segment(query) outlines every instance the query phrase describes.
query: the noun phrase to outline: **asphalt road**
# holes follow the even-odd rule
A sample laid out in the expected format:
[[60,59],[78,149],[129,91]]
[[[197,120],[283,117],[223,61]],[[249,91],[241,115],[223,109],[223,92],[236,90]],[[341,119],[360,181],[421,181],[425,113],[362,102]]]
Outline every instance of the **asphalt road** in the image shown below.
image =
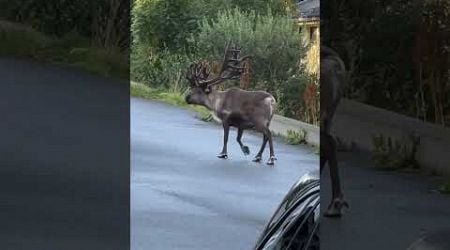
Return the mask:
[[[252,158],[259,148],[262,138],[259,134],[244,133],[243,142],[250,147],[251,154],[245,157],[235,140],[235,130],[230,131],[229,150],[229,158],[225,160],[216,158],[221,149],[222,141],[222,130],[220,126],[198,120],[193,113],[180,108],[141,99],[131,98],[131,245],[133,250],[144,249],[167,250],[174,249],[217,250],[224,249],[228,250],[251,249],[264,226],[290,187],[304,174],[310,171],[318,171],[319,158],[310,147],[302,146],[289,146],[278,140],[274,143],[278,161],[274,167],[252,162]],[[265,161],[268,156],[268,150],[263,156]]]
[[[435,177],[428,176],[416,173],[398,173],[380,172],[375,170],[369,154],[360,152],[340,152],[339,157],[342,181],[345,196],[351,207],[341,219],[322,218],[321,227],[321,249],[326,250],[406,250],[411,243],[425,235],[444,232],[449,236],[450,222],[450,195],[441,194],[435,191],[437,187]],[[327,167],[321,178],[321,208],[325,209],[330,199],[330,186]]]
[[129,88],[127,83],[90,75],[76,70],[11,59],[0,59],[0,198],[0,249],[74,250],[85,249],[126,249],[129,245]]

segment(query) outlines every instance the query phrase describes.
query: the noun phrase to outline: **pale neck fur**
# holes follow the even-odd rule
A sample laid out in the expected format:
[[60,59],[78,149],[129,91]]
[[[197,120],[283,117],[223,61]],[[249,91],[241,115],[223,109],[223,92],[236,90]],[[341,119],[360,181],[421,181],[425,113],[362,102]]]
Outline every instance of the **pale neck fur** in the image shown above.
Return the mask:
[[205,105],[208,109],[217,113],[218,109],[219,111],[220,103],[223,98],[224,91],[219,91],[212,89],[210,93],[209,93],[207,97],[207,101],[205,104]]

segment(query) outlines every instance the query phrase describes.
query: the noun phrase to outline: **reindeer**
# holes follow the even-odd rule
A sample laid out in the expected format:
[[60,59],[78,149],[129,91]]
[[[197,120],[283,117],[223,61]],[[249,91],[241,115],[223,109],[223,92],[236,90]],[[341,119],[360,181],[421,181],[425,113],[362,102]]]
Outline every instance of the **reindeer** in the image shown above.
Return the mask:
[[324,166],[328,161],[332,187],[332,200],[324,215],[328,217],[337,217],[341,216],[343,207],[348,207],[348,203],[343,198],[343,194],[341,189],[336,152],[336,142],[330,131],[333,117],[337,107],[343,94],[344,84],[345,84],[347,75],[344,63],[337,53],[331,49],[325,46],[321,46],[320,86],[321,87],[320,110],[320,136],[321,140],[320,155],[320,174]]
[[209,65],[206,61],[196,62],[192,63],[186,73],[186,78],[190,84],[190,91],[185,99],[188,104],[202,105],[212,111],[216,117],[221,119],[224,133],[223,140],[223,147],[217,158],[228,159],[227,146],[230,127],[237,127],[237,135],[236,139],[245,155],[251,154],[249,148],[243,144],[241,140],[244,130],[249,129],[255,129],[263,134],[263,141],[260,149],[253,160],[255,162],[261,162],[263,152],[268,141],[269,142],[270,156],[267,162],[268,165],[274,165],[276,158],[274,152],[272,136],[269,126],[274,113],[276,101],[272,95],[264,91],[248,91],[237,88],[231,88],[224,91],[216,90],[215,86],[227,80],[239,80],[244,68],[239,64],[252,57],[248,56],[239,58],[241,49],[234,47],[230,48],[228,43],[225,50],[224,57],[221,69],[217,77],[210,78],[210,69]]

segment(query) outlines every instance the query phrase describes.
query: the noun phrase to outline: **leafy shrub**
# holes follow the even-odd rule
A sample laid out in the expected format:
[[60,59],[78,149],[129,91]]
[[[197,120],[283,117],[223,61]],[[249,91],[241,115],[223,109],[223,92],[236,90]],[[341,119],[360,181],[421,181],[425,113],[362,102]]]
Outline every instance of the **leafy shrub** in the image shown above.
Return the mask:
[[[336,49],[343,58],[349,70],[350,79],[348,83],[347,94],[348,98],[357,99],[365,103],[418,118],[426,121],[450,125],[450,84],[449,77],[450,51],[448,35],[450,31],[450,1],[444,1],[396,0],[383,3],[377,0],[360,1],[356,0],[349,0],[339,4],[335,1],[325,1],[321,6],[325,13],[331,14],[321,16],[322,30],[321,41]],[[398,30],[402,31],[400,36]]]
[[231,41],[242,47],[242,51],[246,54],[252,55],[252,74],[256,83],[265,89],[271,91],[275,90],[283,81],[288,79],[298,71],[300,58],[304,56],[305,50],[300,44],[301,37],[297,30],[296,25],[293,19],[287,16],[275,16],[270,13],[266,15],[259,15],[252,11],[246,13],[237,8],[230,10],[226,10],[218,14],[217,20],[210,22],[207,18],[201,21],[199,33],[192,36],[191,41],[200,56],[213,60],[220,61],[227,41]]
[[141,44],[146,44],[155,48],[163,49],[168,48],[172,50],[189,49],[187,39],[190,35],[198,32],[199,25],[198,21],[203,19],[213,20],[217,17],[217,13],[229,9],[238,7],[244,12],[254,11],[257,13],[266,14],[269,9],[276,13],[283,14],[291,13],[294,10],[292,0],[286,0],[209,0],[137,0],[133,3],[132,16],[132,30],[134,42]]
[[[230,1],[220,0],[207,1],[201,0],[188,1],[184,0],[179,1],[143,0],[136,0],[133,6],[132,15],[132,34],[133,40],[131,56],[131,78],[136,81],[143,82],[153,87],[161,87],[173,92],[184,92],[187,86],[184,76],[184,71],[193,60],[200,58],[208,59],[213,65],[221,61],[227,40],[232,41],[242,47],[242,52],[253,57],[250,63],[251,73],[245,88],[265,90],[272,93],[277,99],[277,112],[287,116],[313,123],[315,118],[310,115],[311,111],[302,100],[307,85],[315,81],[304,72],[299,60],[306,54],[306,49],[301,44],[301,36],[298,32],[298,28],[288,11],[291,1],[279,1],[269,0],[259,1],[253,0],[248,2],[237,0]],[[236,81],[230,81],[222,86],[238,85]]]
[[122,52],[117,48],[111,48],[107,49],[91,46],[88,40],[75,34],[69,34],[60,38],[55,37],[51,37],[25,25],[4,21],[0,21],[0,55],[4,55],[25,58],[31,58],[37,60],[74,66],[88,71],[106,76],[116,76],[128,78],[129,70],[128,55]]
[[450,180],[447,180],[441,184],[439,189],[440,191],[441,192],[445,194],[450,194]]
[[252,83],[249,88],[270,91],[279,101],[281,111],[286,115],[295,116],[301,99],[301,88],[307,78],[305,73],[300,70],[300,60],[307,50],[301,44],[301,37],[297,30],[294,20],[288,16],[274,15],[269,11],[267,15],[260,15],[253,11],[244,12],[236,8],[231,10],[227,10],[220,12],[215,20],[203,19],[200,24],[200,31],[191,37],[190,41],[198,56],[214,61],[221,62],[227,41],[231,41],[241,47],[244,54],[252,55],[251,66]]
[[133,4],[132,17],[132,34],[134,43],[149,46],[156,48],[163,49],[167,48],[176,50],[181,49],[185,49],[186,37],[197,28],[197,15],[201,13],[194,14],[195,1],[185,0],[169,0],[165,1],[153,0],[138,0]]
[[75,32],[81,36],[91,38],[91,43],[101,47],[119,47],[123,50],[129,49],[129,2],[117,0],[100,0],[96,1],[84,0],[17,0],[13,1],[0,1],[0,14],[2,18],[10,21],[23,23],[44,34],[56,36],[60,37],[71,32]]
[[373,158],[375,162],[377,168],[384,170],[395,170],[408,168],[417,169],[420,167],[415,157],[417,152],[418,146],[420,142],[420,138],[415,136],[416,135],[411,134],[407,140],[400,141],[396,140],[394,142],[390,136],[386,139],[383,135],[373,136],[372,143],[374,148],[373,153]]
[[131,79],[148,84],[153,87],[164,88],[176,92],[183,92],[187,86],[184,77],[184,72],[192,60],[190,56],[182,53],[178,54],[165,50],[158,53],[156,49],[143,45],[134,45],[131,54]]
[[306,138],[307,136],[307,132],[304,130],[298,131],[288,130],[287,133],[286,142],[291,145],[307,144]]
[[33,56],[37,53],[51,44],[52,40],[43,34],[29,27],[10,22],[4,21],[0,21],[0,55],[30,56],[29,55]]

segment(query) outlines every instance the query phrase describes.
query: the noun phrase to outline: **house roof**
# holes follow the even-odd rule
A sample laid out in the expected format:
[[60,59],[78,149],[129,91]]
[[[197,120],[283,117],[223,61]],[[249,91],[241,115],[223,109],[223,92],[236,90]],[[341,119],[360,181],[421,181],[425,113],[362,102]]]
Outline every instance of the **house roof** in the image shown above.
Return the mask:
[[302,19],[319,18],[320,16],[320,0],[300,0],[297,2],[298,10],[298,15],[297,17]]

